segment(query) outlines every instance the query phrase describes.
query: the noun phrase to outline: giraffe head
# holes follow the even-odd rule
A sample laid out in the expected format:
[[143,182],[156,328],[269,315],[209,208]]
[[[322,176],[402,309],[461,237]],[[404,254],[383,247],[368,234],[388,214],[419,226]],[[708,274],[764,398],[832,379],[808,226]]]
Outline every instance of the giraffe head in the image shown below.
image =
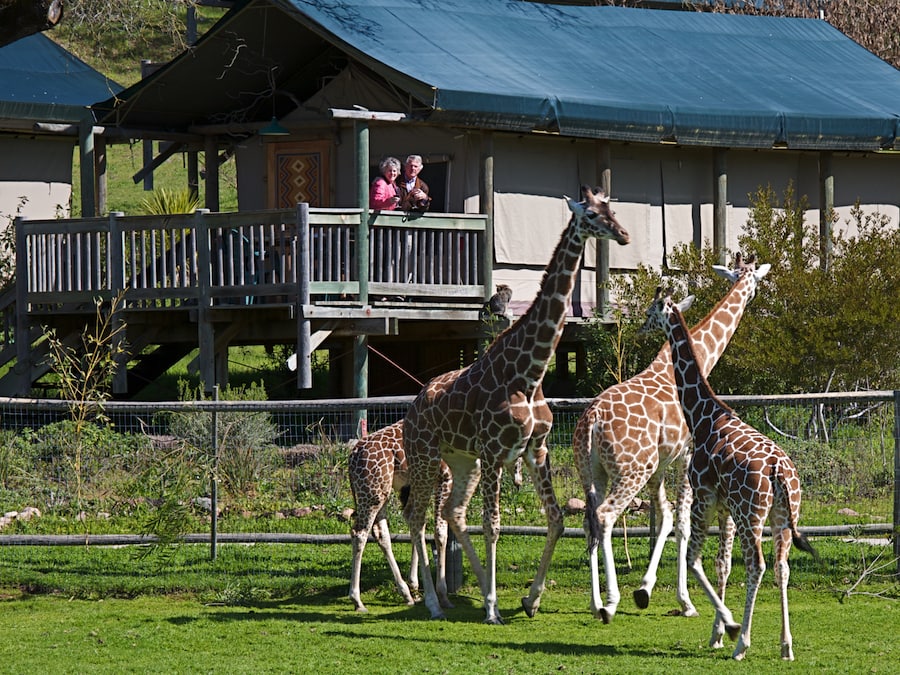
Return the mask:
[[600,188],[593,190],[586,185],[582,187],[583,200],[578,202],[566,196],[566,200],[572,213],[572,220],[569,224],[578,226],[586,238],[591,237],[602,239],[611,239],[622,245],[628,244],[630,240],[629,234],[619,223],[609,205],[609,196]]
[[672,290],[670,289],[664,292],[662,286],[658,286],[653,301],[646,311],[646,320],[639,330],[640,333],[649,332],[655,330],[665,330],[669,317],[673,313],[673,308],[677,306],[680,312],[683,313],[691,306],[694,300],[694,295],[688,296],[679,303],[675,303],[671,296]]
[[742,278],[746,276],[750,286],[748,302],[753,299],[759,281],[769,272],[771,265],[767,263],[756,267],[754,256],[749,256],[745,261],[740,252],[735,254],[735,261],[733,270],[724,266],[714,265],[713,270],[720,276],[728,280],[733,284]]

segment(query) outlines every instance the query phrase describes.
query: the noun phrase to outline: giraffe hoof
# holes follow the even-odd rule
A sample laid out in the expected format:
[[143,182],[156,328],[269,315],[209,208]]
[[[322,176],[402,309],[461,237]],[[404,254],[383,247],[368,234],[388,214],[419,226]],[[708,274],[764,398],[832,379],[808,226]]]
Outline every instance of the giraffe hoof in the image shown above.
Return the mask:
[[504,625],[504,622],[501,616],[498,615],[494,617],[486,617],[483,622],[483,623],[491,625]]
[[649,605],[650,597],[650,593],[645,589],[641,588],[634,591],[633,595],[636,606],[640,609],[646,609]]
[[533,605],[530,601],[528,597],[523,597],[521,601],[522,606],[526,614],[530,618],[534,618],[535,614],[537,613],[538,607]]
[[730,639],[735,640],[737,639],[740,633],[741,628],[741,624],[726,624],[725,628],[728,635]]
[[612,619],[612,614],[608,612],[606,608],[601,608],[598,613],[600,618],[604,624],[609,624]]

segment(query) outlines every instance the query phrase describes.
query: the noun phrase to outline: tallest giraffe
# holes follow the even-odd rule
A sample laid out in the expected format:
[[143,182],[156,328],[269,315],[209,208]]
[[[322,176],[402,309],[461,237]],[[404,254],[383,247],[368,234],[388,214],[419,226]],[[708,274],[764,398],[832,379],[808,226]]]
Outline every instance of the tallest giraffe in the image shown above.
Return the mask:
[[[531,306],[512,326],[498,336],[481,358],[468,367],[433,378],[413,401],[404,422],[404,440],[410,476],[410,494],[405,513],[422,568],[424,600],[434,619],[444,617],[432,581],[424,545],[424,525],[429,499],[434,490],[442,458],[453,472],[453,489],[444,509],[445,518],[462,546],[479,581],[484,601],[486,623],[503,623],[497,604],[496,581],[496,546],[500,527],[499,504],[500,482],[503,466],[511,466],[519,456],[524,456],[548,519],[548,533],[540,565],[528,596],[521,601],[530,617],[537,611],[551,557],[564,523],[553,489],[546,440],[552,425],[552,415],[540,388],[550,360],[561,337],[582,254],[587,241],[592,238],[612,239],[625,246],[630,236],[617,221],[604,193],[583,188],[584,202],[568,201],[571,217],[548,264],[537,295]],[[481,565],[466,528],[466,509],[480,480],[484,505],[485,566]]]

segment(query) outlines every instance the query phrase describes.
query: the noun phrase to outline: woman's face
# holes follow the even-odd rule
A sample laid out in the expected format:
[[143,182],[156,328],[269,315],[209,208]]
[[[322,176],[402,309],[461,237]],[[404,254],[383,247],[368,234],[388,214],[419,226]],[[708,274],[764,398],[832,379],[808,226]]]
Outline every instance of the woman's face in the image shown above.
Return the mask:
[[399,169],[394,166],[387,166],[384,170],[383,174],[386,180],[393,183],[398,177],[400,172]]

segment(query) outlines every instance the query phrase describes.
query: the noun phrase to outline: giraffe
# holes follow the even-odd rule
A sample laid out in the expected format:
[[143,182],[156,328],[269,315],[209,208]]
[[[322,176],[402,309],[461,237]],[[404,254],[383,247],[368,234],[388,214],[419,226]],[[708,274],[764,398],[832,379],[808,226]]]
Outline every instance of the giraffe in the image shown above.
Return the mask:
[[[553,490],[547,440],[553,419],[540,386],[564,327],[567,311],[585,244],[590,237],[612,239],[625,246],[630,237],[614,217],[607,195],[584,186],[582,203],[566,198],[572,215],[547,266],[536,297],[530,308],[492,342],[480,359],[465,368],[434,377],[413,401],[404,421],[404,442],[410,474],[410,497],[404,512],[419,553],[425,603],[433,618],[445,618],[436,597],[424,551],[424,525],[428,499],[436,480],[442,458],[453,475],[451,494],[443,512],[477,576],[484,602],[485,623],[503,624],[496,600],[496,546],[500,526],[499,503],[500,480],[504,466],[510,466],[523,455],[547,516],[548,532],[542,557],[528,596],[521,600],[528,617],[537,613],[553,550],[563,530],[563,516]],[[466,509],[480,480],[484,505],[485,565],[481,564],[467,531]]]
[[[349,480],[355,506],[351,528],[352,544],[352,565],[349,597],[358,612],[366,612],[360,590],[361,563],[369,532],[373,531],[391,570],[397,589],[409,606],[415,603],[411,591],[418,590],[418,553],[413,545],[408,585],[404,579],[394,556],[385,511],[386,504],[393,489],[399,491],[401,503],[406,504],[408,493],[408,467],[403,446],[402,420],[366,436],[354,445],[349,456],[348,467]],[[447,594],[446,573],[447,524],[442,515],[442,508],[449,495],[452,478],[446,463],[442,462],[435,497],[435,539],[437,570],[436,588],[440,604],[444,609],[454,607]],[[516,461],[513,479],[514,484],[519,487],[523,481],[521,460]]]
[[[764,523],[769,518],[774,542],[775,579],[780,591],[782,620],[781,657],[785,660],[794,660],[789,620],[787,589],[789,574],[788,555],[792,544],[816,557],[816,552],[798,528],[801,488],[797,470],[788,455],[774,442],[743,421],[717,397],[699,367],[693,342],[685,324],[681,308],[659,288],[647,314],[647,324],[665,329],[671,348],[676,385],[683,414],[695,442],[688,472],[694,499],[691,508],[691,535],[686,562],[716,610],[711,645],[716,646],[725,630],[737,643],[732,655],[735,660],[743,659],[751,643],[751,622],[760,581],[766,567],[761,545]],[[745,608],[742,623],[738,624],[705,575],[700,554],[712,514],[726,510],[734,520],[747,572]]]
[[[349,479],[355,507],[351,529],[352,541],[352,564],[349,596],[358,612],[367,612],[360,595],[360,578],[362,558],[369,532],[373,531],[391,570],[396,587],[408,605],[415,604],[410,589],[418,589],[418,565],[416,548],[413,546],[409,586],[404,580],[393,553],[385,510],[392,489],[400,491],[402,503],[408,486],[408,468],[403,447],[402,419],[393,424],[375,431],[359,441],[351,451],[348,464]],[[447,608],[453,607],[447,595],[445,571],[446,550],[448,531],[441,509],[450,492],[451,479],[447,465],[442,462],[435,497],[436,520],[435,535],[437,569],[437,592],[441,606]]]
[[[678,566],[676,592],[683,616],[698,616],[688,594],[686,558],[690,497],[686,468],[689,452],[690,433],[684,422],[677,396],[671,364],[671,353],[665,345],[646,369],[630,379],[606,389],[590,403],[577,422],[573,435],[574,460],[585,492],[585,522],[591,579],[591,612],[608,624],[615,614],[620,598],[612,547],[612,530],[616,521],[642,488],[649,484],[660,519],[659,531],[648,568],[634,596],[637,606],[644,610],[649,604],[664,546],[677,521]],[[767,263],[756,269],[753,259],[746,261],[737,253],[733,270],[723,266],[714,266],[715,271],[732,283],[730,290],[692,331],[702,372],[708,373],[722,355],[760,281],[771,268]],[[731,565],[731,549],[734,531],[730,519],[721,520],[719,553],[716,562],[719,594],[723,599]],[[673,464],[680,479],[674,516],[666,495],[663,479],[665,470]],[[600,593],[598,551],[601,544],[607,585],[607,603],[603,604]]]

